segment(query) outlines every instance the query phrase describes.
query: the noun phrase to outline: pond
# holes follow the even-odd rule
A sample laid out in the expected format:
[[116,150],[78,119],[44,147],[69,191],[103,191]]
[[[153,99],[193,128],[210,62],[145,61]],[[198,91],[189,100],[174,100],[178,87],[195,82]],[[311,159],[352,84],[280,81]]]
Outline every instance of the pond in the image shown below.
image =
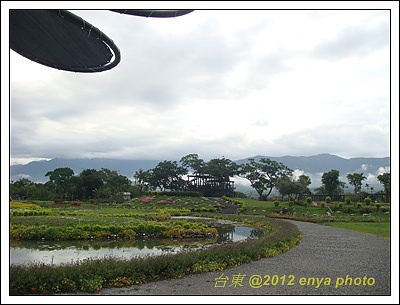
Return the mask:
[[137,239],[133,240],[83,241],[10,241],[10,264],[19,265],[33,263],[42,263],[50,265],[57,265],[71,263],[75,263],[87,259],[92,259],[109,257],[127,259],[135,257],[142,257],[152,255],[161,255],[167,253],[176,253],[186,251],[191,251],[204,248],[210,245],[237,242],[249,239],[259,238],[265,234],[263,231],[237,223],[204,218],[191,218],[192,221],[200,221],[205,222],[214,227],[218,230],[218,237],[207,239]]

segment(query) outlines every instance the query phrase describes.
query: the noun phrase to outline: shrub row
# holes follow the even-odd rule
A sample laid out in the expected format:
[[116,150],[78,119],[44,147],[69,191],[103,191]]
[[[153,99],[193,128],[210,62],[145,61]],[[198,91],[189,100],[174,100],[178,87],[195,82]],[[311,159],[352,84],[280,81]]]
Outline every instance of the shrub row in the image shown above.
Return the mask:
[[10,201],[10,209],[28,209],[26,210],[35,209],[41,209],[41,207],[35,204],[31,203],[25,203],[18,201]]
[[243,201],[239,199],[235,198],[228,197],[226,196],[222,196],[224,197],[220,197],[224,200],[240,206],[239,211],[239,212],[243,212],[242,213],[246,211],[248,207],[246,203]]
[[219,235],[215,228],[208,228],[206,224],[179,221],[181,222],[168,224],[166,223],[145,223],[134,225],[98,225],[82,224],[75,227],[53,227],[44,225],[38,226],[12,225],[10,229],[10,240],[76,240],[99,239],[106,239],[115,238],[128,239],[135,238],[136,235],[159,238],[175,238],[198,237],[211,237]]
[[25,203],[17,201],[11,201],[10,204],[10,214],[14,216],[33,216],[44,215],[48,215],[52,213],[51,209],[44,208],[35,204],[29,203]]
[[9,211],[12,216],[38,216],[49,215],[53,212],[52,211],[48,209],[30,210],[24,210],[14,209]]

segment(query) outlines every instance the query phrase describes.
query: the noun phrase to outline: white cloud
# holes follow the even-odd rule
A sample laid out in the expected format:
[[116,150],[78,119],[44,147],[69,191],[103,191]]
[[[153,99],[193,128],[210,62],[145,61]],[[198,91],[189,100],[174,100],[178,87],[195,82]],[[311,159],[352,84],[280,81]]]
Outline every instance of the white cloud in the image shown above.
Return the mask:
[[60,71],[34,63],[11,51],[10,56],[10,98],[11,158],[102,157],[161,159],[177,159],[188,153],[197,153],[204,159],[224,156],[233,160],[261,154],[273,156],[290,155],[310,155],[327,152],[345,157],[373,156],[381,157],[390,155],[390,76],[388,36],[389,16],[388,11],[370,10],[333,10],[309,11],[295,10],[197,11],[181,17],[167,19],[143,18],[102,11],[87,10],[74,12],[106,33],[120,48],[122,56],[120,64],[112,70],[100,73],[84,74]]

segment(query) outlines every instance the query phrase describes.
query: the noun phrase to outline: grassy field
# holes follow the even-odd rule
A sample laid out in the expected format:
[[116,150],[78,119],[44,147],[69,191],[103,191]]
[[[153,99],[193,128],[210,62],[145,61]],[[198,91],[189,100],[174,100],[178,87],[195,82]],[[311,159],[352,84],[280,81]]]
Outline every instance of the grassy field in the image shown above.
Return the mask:
[[[61,227],[83,225],[138,225],[151,222],[157,223],[166,221],[173,215],[184,215],[196,213],[210,213],[217,214],[212,202],[204,198],[192,198],[176,197],[171,204],[158,204],[158,201],[167,199],[167,196],[157,196],[156,200],[144,204],[137,198],[122,204],[96,204],[85,203],[74,205],[69,204],[57,205],[52,202],[11,202],[10,224],[14,226],[39,226],[43,225],[55,227]],[[356,205],[352,204],[348,205],[338,202],[332,202],[330,210],[322,203],[318,203],[319,206],[291,204],[282,200],[277,207],[273,201],[260,201],[256,199],[241,198],[236,200],[245,203],[245,208],[241,213],[248,215],[260,215],[278,218],[285,218],[324,224],[328,224],[328,211],[330,211],[329,225],[380,236],[390,239],[390,205],[385,203],[379,212],[375,206]]]
[[[247,209],[243,213],[254,215],[264,215],[272,217],[293,219],[303,221],[309,221],[325,225],[361,232],[378,236],[383,238],[390,239],[390,213],[387,207],[391,207],[389,203],[383,204],[385,210],[379,211],[374,206],[368,207],[363,206],[359,207],[352,205],[348,205],[337,202],[332,202],[331,215],[328,223],[327,212],[330,210],[325,206],[300,206],[295,204],[290,207],[288,202],[279,202],[279,206],[275,207],[274,202],[270,201],[261,201],[253,199],[246,199],[239,199],[246,203]],[[283,214],[281,210],[285,208],[291,211],[287,214]],[[367,217],[363,214],[370,214]]]
[[332,227],[334,227],[346,229],[360,232],[370,234],[377,236],[382,237],[386,239],[390,239],[390,223],[388,222],[383,222],[379,223],[373,222],[375,223],[357,222],[333,222],[324,225],[334,226]]

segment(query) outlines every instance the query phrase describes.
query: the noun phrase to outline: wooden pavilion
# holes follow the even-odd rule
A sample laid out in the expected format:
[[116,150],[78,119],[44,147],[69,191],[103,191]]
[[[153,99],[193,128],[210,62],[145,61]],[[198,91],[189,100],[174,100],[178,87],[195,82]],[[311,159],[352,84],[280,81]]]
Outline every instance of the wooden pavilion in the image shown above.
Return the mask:
[[205,174],[197,174],[193,175],[188,175],[187,182],[187,191],[196,191],[201,193],[205,197],[212,197],[233,196],[234,194],[234,181],[230,181],[229,178],[225,179],[220,177],[216,177],[211,175]]

